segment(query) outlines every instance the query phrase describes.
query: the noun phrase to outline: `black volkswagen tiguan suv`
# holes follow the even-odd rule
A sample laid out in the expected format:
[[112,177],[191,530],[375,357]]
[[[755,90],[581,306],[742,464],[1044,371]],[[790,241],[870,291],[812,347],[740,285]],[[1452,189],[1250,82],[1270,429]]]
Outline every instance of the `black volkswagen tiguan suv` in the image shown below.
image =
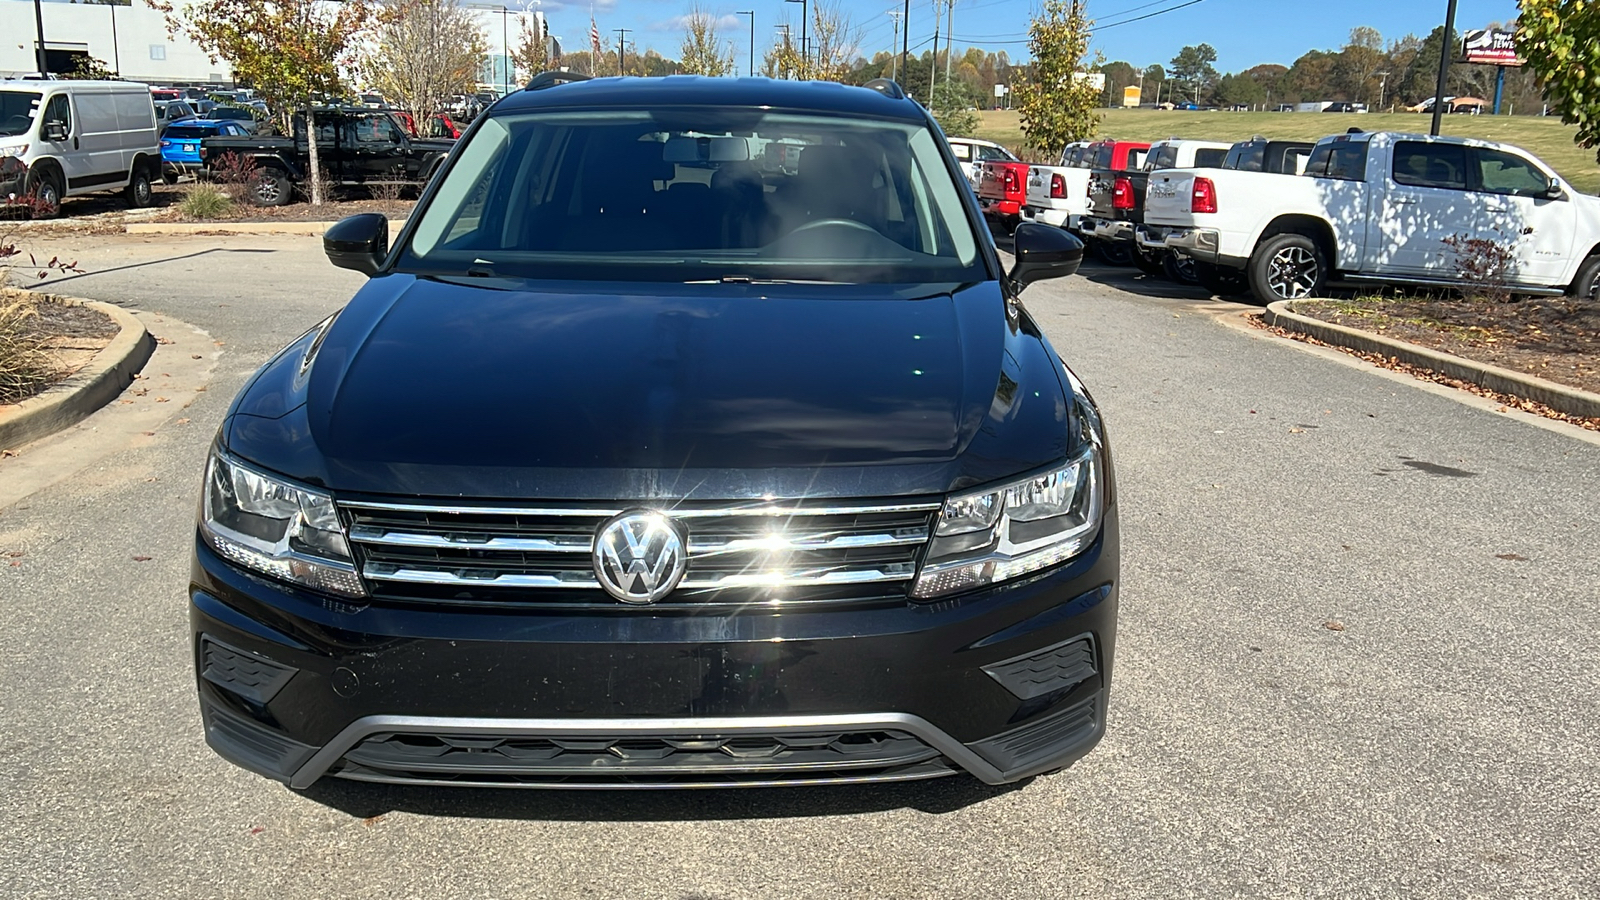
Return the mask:
[[329,259],[372,276],[348,304],[269,360],[233,401],[207,462],[190,589],[193,650],[207,741],[224,758],[300,789],[325,776],[394,783],[589,788],[779,785],[923,779],[961,772],[998,784],[1058,769],[1088,752],[1104,732],[1116,621],[1119,556],[1115,482],[1098,409],[1017,298],[1028,282],[1075,272],[1083,247],[1063,231],[1024,224],[1006,272],[958,166],[930,115],[889,81],[862,87],[749,79],[587,79],[547,74],[475,121],[392,244],[381,215],[347,218],[324,236]]

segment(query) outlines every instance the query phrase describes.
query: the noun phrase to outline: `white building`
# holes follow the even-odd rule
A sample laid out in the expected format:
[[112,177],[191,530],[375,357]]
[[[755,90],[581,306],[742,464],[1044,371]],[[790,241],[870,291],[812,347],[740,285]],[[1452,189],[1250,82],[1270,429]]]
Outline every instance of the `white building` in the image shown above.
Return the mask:
[[[231,71],[225,62],[214,63],[186,35],[169,36],[163,15],[137,0],[133,6],[45,2],[41,4],[46,51],[56,60],[69,53],[84,53],[101,60],[125,79],[155,83],[230,83]],[[35,18],[33,0],[0,0],[0,22],[5,23],[3,40],[0,44],[0,78],[37,72]]]
[[[54,72],[69,69],[71,55],[84,54],[102,61],[122,78],[155,84],[232,84],[231,68],[223,61],[214,62],[185,34],[170,35],[163,15],[139,0],[131,6],[57,2],[42,2],[45,45]],[[519,80],[510,63],[509,53],[520,41],[522,16],[546,33],[545,15],[539,11],[525,12],[517,6],[462,3],[482,27],[489,52],[482,81],[496,87],[517,87]],[[5,36],[0,45],[0,78],[37,73],[34,0],[0,0],[0,18]]]

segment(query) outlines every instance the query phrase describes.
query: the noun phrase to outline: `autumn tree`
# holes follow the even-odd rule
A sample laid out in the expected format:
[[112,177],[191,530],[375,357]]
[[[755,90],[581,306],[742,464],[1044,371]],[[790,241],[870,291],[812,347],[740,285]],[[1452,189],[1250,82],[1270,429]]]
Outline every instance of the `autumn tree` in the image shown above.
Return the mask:
[[1359,26],[1352,29],[1347,43],[1340,52],[1334,68],[1335,87],[1349,100],[1362,101],[1370,99],[1375,105],[1378,88],[1377,72],[1384,70],[1388,60],[1381,35],[1376,29],[1366,26]]
[[472,93],[487,56],[487,39],[477,21],[453,0],[393,0],[376,11],[373,39],[359,66],[367,82],[414,117],[419,124],[438,111],[456,94]]
[[1561,114],[1563,122],[1577,125],[1576,143],[1590,149],[1600,146],[1600,4],[1578,0],[1522,0],[1518,29],[1518,48],[1528,65],[1544,83],[1545,95]]
[[718,77],[730,74],[734,67],[732,44],[723,41],[718,33],[716,17],[696,5],[683,20],[684,32],[680,52],[680,64],[684,73]]
[[852,18],[836,0],[812,0],[810,5],[811,25],[809,36],[809,57],[805,66],[806,77],[813,80],[842,81],[850,70],[850,56],[861,42],[861,35]]
[[1099,124],[1099,117],[1095,110],[1100,92],[1091,81],[1080,76],[1085,72],[1091,20],[1086,16],[1086,0],[1044,0],[1042,10],[1030,24],[1029,48],[1033,59],[1032,73],[1014,87],[1014,103],[1020,114],[1021,126],[1028,146],[1049,158],[1057,156],[1069,142],[1085,140],[1093,136]]
[[528,80],[550,68],[548,37],[538,18],[526,15],[518,15],[518,42],[509,52],[514,65],[524,80]]
[[[365,0],[326,4],[311,0],[198,0],[178,8],[172,0],[149,0],[164,15],[170,34],[184,33],[213,59],[227,61],[236,79],[250,84],[274,112],[283,131],[292,133],[294,115],[303,110],[309,117],[312,100],[335,97],[344,92],[340,69],[353,66],[356,41],[371,13]],[[311,198],[314,206],[322,203],[317,140],[308,140]]]

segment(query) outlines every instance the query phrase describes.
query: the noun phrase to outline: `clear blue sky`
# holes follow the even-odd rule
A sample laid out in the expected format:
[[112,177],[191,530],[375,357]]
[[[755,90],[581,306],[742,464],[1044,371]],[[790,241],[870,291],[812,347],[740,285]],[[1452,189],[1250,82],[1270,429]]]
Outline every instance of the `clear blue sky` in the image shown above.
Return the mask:
[[[1090,0],[1089,12],[1101,27],[1093,43],[1110,60],[1125,60],[1136,66],[1168,63],[1184,44],[1210,43],[1218,52],[1217,68],[1227,73],[1270,61],[1287,65],[1308,50],[1340,48],[1353,27],[1371,25],[1388,40],[1412,33],[1422,36],[1443,23],[1447,0],[1200,0],[1185,8],[1174,9],[1189,0]],[[596,0],[592,5],[598,28],[615,42],[614,28],[629,28],[630,49],[654,47],[665,55],[676,57],[680,36],[677,22],[695,5],[689,0]],[[1036,0],[957,0],[955,8],[955,44],[1007,51],[1015,59],[1026,58],[1026,33],[1030,12],[1038,7]],[[798,32],[801,5],[772,0],[701,0],[700,6],[725,18],[726,37],[734,39],[741,68],[746,64],[749,42],[749,17],[733,17],[736,10],[755,11],[757,59],[769,45],[777,22],[789,21]],[[863,56],[890,47],[893,27],[887,11],[903,9],[903,0],[837,0],[860,27]],[[589,0],[545,0],[537,6],[527,0],[503,0],[514,9],[524,4],[546,11],[553,31],[571,51],[588,48]],[[1516,0],[1458,0],[1457,29],[1462,31],[1516,18]],[[934,24],[933,0],[911,0],[911,45],[929,47]],[[1112,23],[1158,12],[1151,18],[1116,26]]]

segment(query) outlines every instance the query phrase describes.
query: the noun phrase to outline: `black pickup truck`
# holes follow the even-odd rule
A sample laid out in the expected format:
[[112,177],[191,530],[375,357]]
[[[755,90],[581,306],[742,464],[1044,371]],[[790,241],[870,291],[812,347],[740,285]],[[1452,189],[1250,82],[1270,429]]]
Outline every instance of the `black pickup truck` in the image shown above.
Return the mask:
[[1314,146],[1312,142],[1292,141],[1274,141],[1259,137],[1236,143],[1229,149],[1220,167],[1225,169],[1283,174],[1301,174]]
[[[314,109],[319,163],[330,185],[389,185],[420,186],[426,183],[452,148],[455,141],[410,138],[390,111],[339,107]],[[303,191],[310,169],[303,114],[294,118],[294,137],[210,137],[202,142],[201,157],[208,172],[214,173],[229,153],[254,160],[257,173],[251,188],[251,199],[259,205],[274,206],[290,203],[296,190]]]

